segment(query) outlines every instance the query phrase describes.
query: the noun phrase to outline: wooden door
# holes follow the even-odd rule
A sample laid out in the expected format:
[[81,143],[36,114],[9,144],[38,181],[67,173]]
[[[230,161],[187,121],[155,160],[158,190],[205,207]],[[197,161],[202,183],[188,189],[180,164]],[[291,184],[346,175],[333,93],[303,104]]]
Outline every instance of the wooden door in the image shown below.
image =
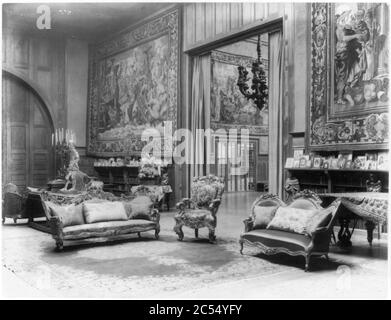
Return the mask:
[[3,184],[10,182],[15,184],[22,189],[27,186],[40,187],[45,186],[48,181],[53,177],[54,168],[53,151],[51,145],[51,135],[53,131],[51,123],[48,115],[45,111],[45,107],[41,101],[31,89],[21,81],[10,75],[3,75],[3,99],[2,103],[3,121],[3,130],[2,134],[3,152],[2,166],[3,174]]

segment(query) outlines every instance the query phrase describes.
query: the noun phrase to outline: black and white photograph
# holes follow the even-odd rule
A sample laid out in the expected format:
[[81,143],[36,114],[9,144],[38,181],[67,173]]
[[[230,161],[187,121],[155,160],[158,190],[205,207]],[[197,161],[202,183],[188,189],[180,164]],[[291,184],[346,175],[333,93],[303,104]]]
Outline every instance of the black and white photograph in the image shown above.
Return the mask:
[[[1,229],[1,300],[172,300],[172,309],[157,306],[145,311],[145,315],[195,316],[216,314],[242,317],[247,310],[243,300],[390,300],[389,259],[389,128],[390,4],[386,2],[359,2],[185,1],[45,1],[2,1],[1,179],[2,222]],[[194,300],[191,311],[175,306],[175,300]],[[219,304],[197,305],[200,300],[231,300],[230,304]]]

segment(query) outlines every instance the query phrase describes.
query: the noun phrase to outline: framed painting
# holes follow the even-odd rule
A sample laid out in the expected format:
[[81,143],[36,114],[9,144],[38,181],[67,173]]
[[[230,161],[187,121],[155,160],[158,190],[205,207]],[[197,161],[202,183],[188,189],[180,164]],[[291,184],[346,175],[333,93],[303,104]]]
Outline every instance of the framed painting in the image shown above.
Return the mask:
[[163,121],[172,121],[174,131],[176,127],[178,96],[179,33],[179,10],[175,9],[128,32],[123,32],[111,40],[102,43],[90,49],[89,87],[87,149],[88,155],[103,156],[139,155],[145,143],[141,139],[141,135],[144,130],[151,128],[156,129],[163,133]]
[[309,111],[309,148],[318,149],[333,147],[337,149],[346,149],[348,145],[354,148],[374,148],[373,143],[379,147],[386,147],[388,142],[388,110],[390,105],[388,60],[389,40],[388,30],[389,10],[387,3],[312,3],[311,8],[311,96]]
[[[212,51],[211,56],[211,81],[212,85],[211,92],[211,128],[215,130],[222,128],[228,130],[234,128],[239,131],[242,128],[249,129],[251,135],[268,135],[268,113],[265,109],[261,113],[252,100],[247,100],[241,93],[237,85],[238,75],[238,65],[244,66],[250,70],[255,58],[232,54],[220,51]],[[263,59],[263,63],[267,71],[268,66],[268,61]]]

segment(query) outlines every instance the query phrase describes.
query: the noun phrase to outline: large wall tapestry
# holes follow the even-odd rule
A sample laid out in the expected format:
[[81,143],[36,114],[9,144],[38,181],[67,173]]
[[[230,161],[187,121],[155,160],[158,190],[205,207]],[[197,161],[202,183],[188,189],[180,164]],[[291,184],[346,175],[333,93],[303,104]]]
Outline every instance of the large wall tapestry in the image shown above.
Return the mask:
[[99,156],[112,156],[130,154],[139,154],[145,142],[141,141],[141,133],[148,128],[155,128],[162,132],[164,121],[172,120],[174,131],[176,127],[178,94],[179,27],[179,11],[175,10],[162,16],[131,31],[123,33],[108,41],[91,48],[88,117],[88,139],[87,150],[89,154]]
[[[232,128],[240,129],[242,128],[250,130],[250,134],[257,135],[264,135],[268,133],[268,114],[267,110],[260,112],[252,100],[247,100],[240,92],[237,85],[238,73],[238,65],[246,66],[250,71],[252,63],[256,60],[254,58],[236,55],[218,51],[211,52],[212,79],[211,102],[211,128],[215,130],[221,128],[228,130]],[[266,72],[268,68],[267,60],[263,60]],[[249,72],[250,76],[253,73]]]
[[312,43],[311,87],[310,126],[309,144],[313,149],[334,146],[338,148],[344,148],[349,144],[354,144],[364,148],[368,147],[373,148],[373,142],[380,147],[387,146],[388,138],[388,109],[390,105],[389,90],[389,75],[388,62],[389,42],[388,31],[389,9],[387,4],[365,3],[330,4],[320,3],[313,3],[311,13]]

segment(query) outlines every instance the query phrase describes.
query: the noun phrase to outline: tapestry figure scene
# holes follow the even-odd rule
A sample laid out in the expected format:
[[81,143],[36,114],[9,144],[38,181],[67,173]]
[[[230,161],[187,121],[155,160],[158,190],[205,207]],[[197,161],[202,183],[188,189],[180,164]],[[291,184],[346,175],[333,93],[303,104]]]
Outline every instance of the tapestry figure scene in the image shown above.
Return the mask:
[[227,126],[242,126],[248,128],[252,134],[261,134],[261,127],[268,126],[268,114],[267,109],[260,111],[252,100],[246,99],[241,93],[237,85],[238,77],[238,65],[244,65],[249,71],[255,59],[250,57],[239,56],[227,53],[216,51],[212,53],[212,71],[211,104],[211,126],[215,129]]
[[130,135],[141,135],[142,131],[151,127],[162,129],[163,120],[167,120],[169,94],[168,85],[169,53],[168,36],[166,35],[124,52],[103,60],[100,65],[100,79],[101,93],[99,103],[99,139],[110,140],[122,139]]
[[369,108],[389,105],[389,88],[388,51],[388,17],[389,13],[387,4],[381,4],[369,3],[363,4],[357,3],[350,3],[348,4],[336,4],[334,16],[335,22],[335,41],[334,62],[334,100],[336,112],[351,111],[363,108]]

